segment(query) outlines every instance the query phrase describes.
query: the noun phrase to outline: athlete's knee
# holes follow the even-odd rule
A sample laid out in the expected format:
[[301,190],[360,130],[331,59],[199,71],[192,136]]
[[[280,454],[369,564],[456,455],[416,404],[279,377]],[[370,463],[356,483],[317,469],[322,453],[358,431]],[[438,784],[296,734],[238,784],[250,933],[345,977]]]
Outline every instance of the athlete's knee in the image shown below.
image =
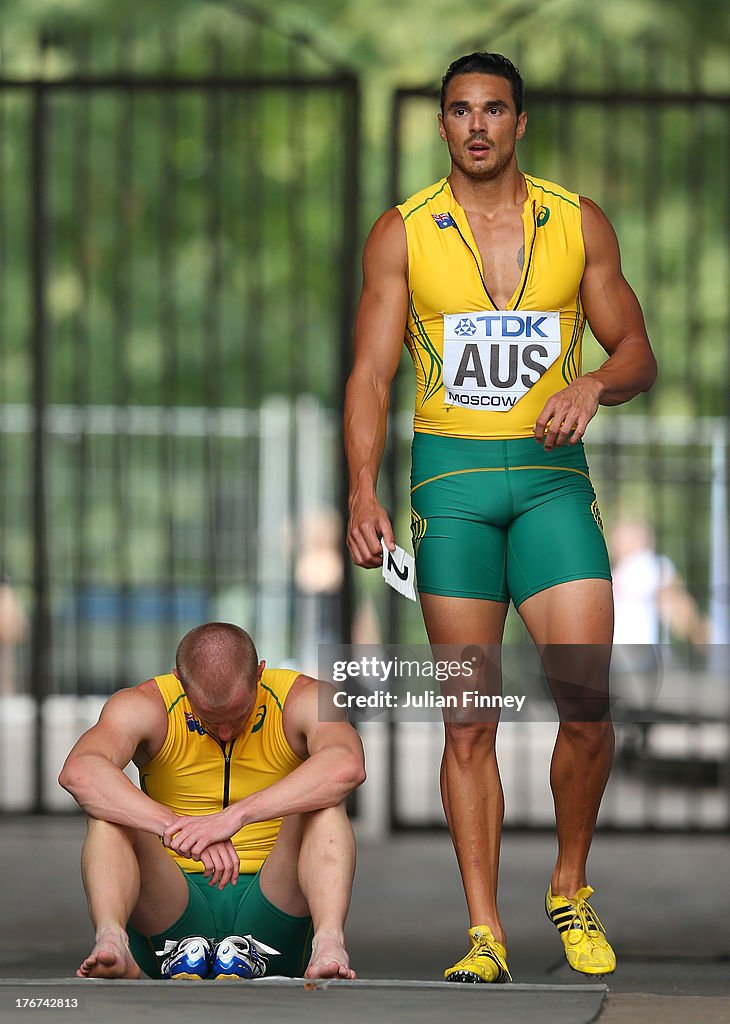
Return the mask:
[[543,668],[551,690],[555,698],[568,700],[576,698],[593,697],[607,694],[611,653],[610,644],[550,644],[542,648],[541,653]]
[[615,739],[615,734],[612,721],[563,721],[560,726],[560,730],[564,737],[573,746],[580,749],[583,756],[587,758],[594,758],[613,751]]
[[556,697],[555,702],[561,724],[569,725],[602,724],[611,725],[611,710],[608,692],[598,693],[589,690],[582,693],[571,697]]
[[306,838],[316,834],[320,836],[327,835],[330,842],[336,842],[345,838],[349,842],[352,835],[352,827],[347,810],[346,801],[342,802],[332,806],[301,813],[301,828],[298,839],[299,846]]
[[300,835],[314,824],[325,822],[349,822],[346,799],[334,805],[305,812],[297,816],[301,819],[301,824]]
[[276,839],[275,848],[280,851],[285,850],[287,857],[298,857],[306,822],[306,813],[301,812],[284,817]]
[[495,750],[497,727],[498,722],[470,721],[458,720],[445,722],[445,742],[449,753],[459,761],[468,762],[477,757],[494,755]]
[[100,837],[108,836],[113,838],[118,841],[126,841],[133,845],[134,843],[137,830],[131,827],[108,821],[96,818],[88,814],[86,816],[87,836]]

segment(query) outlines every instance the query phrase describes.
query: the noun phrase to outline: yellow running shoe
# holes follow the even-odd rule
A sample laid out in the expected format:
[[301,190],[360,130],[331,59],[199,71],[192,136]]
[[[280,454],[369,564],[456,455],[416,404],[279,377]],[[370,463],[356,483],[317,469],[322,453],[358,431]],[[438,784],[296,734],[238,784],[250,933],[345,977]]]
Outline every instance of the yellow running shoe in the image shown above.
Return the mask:
[[512,980],[506,961],[506,948],[495,940],[493,934],[488,926],[484,925],[469,929],[472,948],[462,960],[444,972],[445,981],[473,983],[504,983]]
[[605,936],[605,930],[596,912],[587,902],[594,891],[589,885],[577,890],[574,898],[570,899],[561,895],[553,896],[550,886],[545,897],[546,913],[561,934],[569,967],[579,972],[592,975],[608,974],[614,971],[616,966],[616,956]]

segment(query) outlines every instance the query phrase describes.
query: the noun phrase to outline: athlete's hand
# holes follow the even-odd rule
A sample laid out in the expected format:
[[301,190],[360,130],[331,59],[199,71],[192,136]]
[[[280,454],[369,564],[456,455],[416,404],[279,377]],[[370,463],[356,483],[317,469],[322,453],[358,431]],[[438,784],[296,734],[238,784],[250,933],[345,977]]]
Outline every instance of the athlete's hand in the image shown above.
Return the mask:
[[240,868],[240,863],[238,855],[231,841],[212,844],[201,852],[200,856],[193,858],[201,861],[205,868],[203,875],[210,880],[208,885],[217,886],[221,891],[228,884],[236,884]]
[[550,450],[555,446],[562,446],[566,441],[573,446],[583,437],[587,426],[598,410],[603,389],[603,385],[589,374],[577,378],[566,387],[549,398],[536,422],[534,433],[537,441],[542,442],[545,450]]
[[230,839],[241,827],[240,818],[232,806],[221,811],[213,814],[197,816],[181,816],[167,826],[162,835],[164,845],[179,854],[199,861],[203,852],[215,844],[227,844],[233,849]]
[[390,552],[395,550],[394,532],[389,518],[385,510],[375,497],[361,498],[356,495],[351,503],[347,537],[347,545],[355,565],[367,568],[381,567],[383,559],[382,555],[381,536]]

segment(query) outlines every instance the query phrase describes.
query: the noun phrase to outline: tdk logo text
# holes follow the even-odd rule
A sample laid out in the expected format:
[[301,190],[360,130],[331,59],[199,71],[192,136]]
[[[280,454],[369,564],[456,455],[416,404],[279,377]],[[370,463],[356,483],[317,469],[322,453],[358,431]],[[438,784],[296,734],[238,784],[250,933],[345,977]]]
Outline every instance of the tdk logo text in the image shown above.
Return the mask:
[[[548,340],[551,336],[546,323],[548,319],[548,314],[533,314],[529,313],[516,315],[495,313],[475,317],[470,323],[482,325],[482,330],[478,332],[487,339],[538,338]],[[479,329],[475,327],[469,334],[475,335]],[[454,333],[460,334],[458,325]]]

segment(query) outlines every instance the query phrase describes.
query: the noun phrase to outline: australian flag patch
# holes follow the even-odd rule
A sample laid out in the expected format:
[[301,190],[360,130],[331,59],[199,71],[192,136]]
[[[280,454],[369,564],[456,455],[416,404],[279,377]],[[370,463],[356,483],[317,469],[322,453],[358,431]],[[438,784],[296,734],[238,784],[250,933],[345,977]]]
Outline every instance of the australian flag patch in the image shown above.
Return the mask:
[[456,227],[455,221],[449,212],[442,213],[435,213],[431,215],[440,229],[445,229],[451,227]]

